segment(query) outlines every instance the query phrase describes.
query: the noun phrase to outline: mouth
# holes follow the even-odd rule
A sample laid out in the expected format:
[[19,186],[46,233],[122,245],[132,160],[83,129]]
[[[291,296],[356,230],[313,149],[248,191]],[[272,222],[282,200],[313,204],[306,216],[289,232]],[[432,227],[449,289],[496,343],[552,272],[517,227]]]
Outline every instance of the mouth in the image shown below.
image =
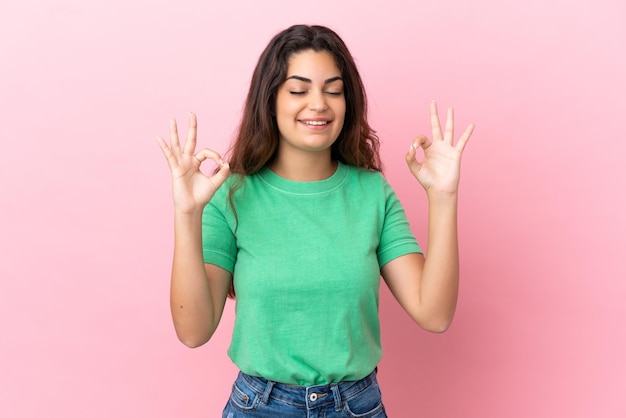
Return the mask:
[[332,120],[327,120],[323,119],[325,120],[299,120],[299,122],[304,124],[308,126],[316,127],[320,127],[328,125],[331,121]]

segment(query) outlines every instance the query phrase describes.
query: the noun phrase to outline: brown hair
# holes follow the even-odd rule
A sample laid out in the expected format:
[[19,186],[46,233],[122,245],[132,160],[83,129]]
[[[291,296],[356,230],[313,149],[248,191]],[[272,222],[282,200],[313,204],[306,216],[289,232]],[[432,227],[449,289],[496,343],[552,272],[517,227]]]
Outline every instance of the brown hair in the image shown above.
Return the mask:
[[[347,165],[382,171],[382,165],[379,153],[379,140],[375,132],[367,123],[367,97],[362,81],[353,58],[342,39],[332,30],[323,26],[294,25],[277,34],[269,43],[260,56],[252,76],[251,82],[238,131],[227,157],[231,171],[239,178],[230,185],[229,201],[237,222],[237,215],[233,199],[234,193],[243,185],[243,176],[257,173],[276,157],[279,141],[278,127],[274,115],[277,91],[287,77],[288,64],[292,55],[305,50],[324,51],[332,55],[339,70],[344,84],[344,93],[346,109],[343,127],[338,137],[331,147],[331,158]],[[234,290],[231,284],[230,296],[234,297]]]
[[270,42],[261,55],[253,73],[238,133],[230,151],[229,163],[232,172],[245,175],[256,173],[273,160],[277,153],[279,138],[274,112],[278,88],[286,79],[289,59],[294,54],[305,50],[326,51],[332,55],[343,79],[346,110],[343,128],[331,148],[331,158],[349,165],[381,171],[382,167],[379,154],[379,140],[374,131],[367,122],[367,100],[364,87],[353,58],[341,38],[331,29],[321,26],[295,25],[277,34]]

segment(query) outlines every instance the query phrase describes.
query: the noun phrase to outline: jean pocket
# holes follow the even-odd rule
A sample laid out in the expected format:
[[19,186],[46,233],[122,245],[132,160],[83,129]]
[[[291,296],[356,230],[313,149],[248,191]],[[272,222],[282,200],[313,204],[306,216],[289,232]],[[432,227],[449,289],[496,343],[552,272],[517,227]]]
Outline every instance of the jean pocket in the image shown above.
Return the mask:
[[386,418],[385,410],[382,402],[381,393],[377,383],[373,382],[369,386],[357,394],[345,400],[345,402],[343,410],[346,416],[352,418]]
[[253,389],[242,379],[237,379],[233,385],[230,398],[230,401],[233,406],[239,410],[248,411],[255,409],[259,403],[259,396],[258,392]]

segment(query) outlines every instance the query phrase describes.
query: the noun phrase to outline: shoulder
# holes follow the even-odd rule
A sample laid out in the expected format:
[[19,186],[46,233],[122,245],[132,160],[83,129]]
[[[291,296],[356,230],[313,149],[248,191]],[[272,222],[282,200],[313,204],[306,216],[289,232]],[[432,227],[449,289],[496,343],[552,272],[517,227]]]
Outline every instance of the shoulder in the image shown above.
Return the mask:
[[240,194],[244,190],[251,185],[254,185],[255,179],[259,176],[256,174],[247,175],[241,174],[231,174],[226,180],[216,193],[216,196],[218,193],[227,196],[231,194]]
[[239,174],[231,174],[217,190],[207,206],[211,206],[222,212],[226,212],[232,210],[230,205],[240,198],[243,193],[248,187],[248,185],[252,176]]
[[379,182],[384,181],[384,177],[381,172],[361,167],[352,166],[348,165],[344,165],[345,169],[349,172],[351,177],[360,181],[371,182]]
[[366,188],[371,192],[375,191],[379,191],[385,194],[389,193],[391,191],[391,187],[382,173],[378,171],[354,166],[346,166],[350,174],[349,175],[350,183]]

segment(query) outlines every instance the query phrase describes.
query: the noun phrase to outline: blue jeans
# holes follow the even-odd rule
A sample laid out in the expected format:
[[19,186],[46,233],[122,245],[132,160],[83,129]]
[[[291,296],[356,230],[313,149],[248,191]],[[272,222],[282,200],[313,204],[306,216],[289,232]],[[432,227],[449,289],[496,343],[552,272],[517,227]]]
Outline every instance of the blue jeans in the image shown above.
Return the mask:
[[326,385],[310,386],[301,386],[279,383],[248,375],[240,372],[234,384],[230,398],[222,414],[222,418],[323,418],[387,418],[381,398],[381,393],[376,378],[376,369],[369,376],[357,381],[348,381]]

